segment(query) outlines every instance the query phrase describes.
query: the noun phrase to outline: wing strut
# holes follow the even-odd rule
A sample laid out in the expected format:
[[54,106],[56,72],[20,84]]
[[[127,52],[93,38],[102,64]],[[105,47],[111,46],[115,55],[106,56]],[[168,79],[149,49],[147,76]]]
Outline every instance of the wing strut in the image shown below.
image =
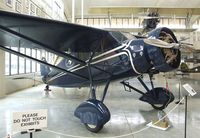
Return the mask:
[[33,60],[41,64],[46,65],[50,67],[60,71],[63,72],[68,73],[74,76],[82,79],[89,80],[88,78],[82,75],[77,74],[73,72],[71,72],[67,70],[53,65],[45,62],[41,60],[39,60],[35,58],[31,57],[21,53],[5,47],[1,45],[0,44],[0,49],[1,49],[7,52],[20,56],[28,59]]

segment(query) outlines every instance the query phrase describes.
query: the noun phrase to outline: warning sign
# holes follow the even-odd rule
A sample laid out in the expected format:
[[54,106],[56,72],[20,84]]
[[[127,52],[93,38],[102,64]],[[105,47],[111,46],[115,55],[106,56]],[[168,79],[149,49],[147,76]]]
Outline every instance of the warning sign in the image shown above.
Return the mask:
[[42,109],[44,110],[36,110],[21,112],[14,112],[13,115],[12,130],[15,131],[22,131],[30,129],[39,129],[47,127],[47,109]]
[[188,84],[184,84],[183,86],[191,96],[193,96],[197,94],[197,92]]

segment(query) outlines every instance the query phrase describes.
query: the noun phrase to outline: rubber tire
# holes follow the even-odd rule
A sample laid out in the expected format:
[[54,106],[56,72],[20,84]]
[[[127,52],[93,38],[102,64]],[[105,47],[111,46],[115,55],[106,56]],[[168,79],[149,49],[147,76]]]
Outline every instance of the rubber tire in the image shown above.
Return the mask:
[[[157,110],[162,110],[166,108],[170,102],[167,102],[163,104],[162,105],[158,106],[155,104],[151,104],[152,107]],[[171,97],[170,96],[168,101],[171,101]],[[169,93],[171,94],[173,93]],[[173,96],[174,95],[172,95],[172,96]]]
[[164,104],[160,106],[154,105],[156,104],[151,104],[152,107],[157,110],[161,110],[165,109],[167,105],[165,104]]
[[86,129],[94,133],[98,133],[103,127],[103,125],[98,125],[100,126],[97,125],[96,127],[92,128],[87,124],[85,122],[84,126],[85,124]]

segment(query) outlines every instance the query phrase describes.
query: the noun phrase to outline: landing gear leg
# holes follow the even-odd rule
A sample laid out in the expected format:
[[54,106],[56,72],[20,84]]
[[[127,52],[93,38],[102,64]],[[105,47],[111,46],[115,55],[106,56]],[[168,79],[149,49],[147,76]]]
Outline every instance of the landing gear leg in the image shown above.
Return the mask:
[[157,87],[155,88],[152,80],[153,76],[153,73],[150,73],[149,76],[150,81],[152,89],[146,93],[150,98],[151,96],[151,99],[147,97],[142,96],[140,99],[143,101],[145,101],[149,103],[153,108],[157,110],[161,110],[165,109],[168,105],[170,103],[174,100],[174,96],[170,91],[163,87]]
[[101,101],[100,101],[95,98],[94,100],[94,97],[84,102],[77,107],[74,113],[75,116],[80,119],[83,124],[85,125],[86,129],[92,132],[96,133],[100,131],[103,127],[110,119],[110,114],[109,110],[103,102],[105,98],[110,81],[106,84],[104,91]]
[[92,99],[96,99],[96,91],[93,83],[93,79],[91,71],[90,63],[88,63],[88,70],[90,82],[90,91],[91,97]]
[[79,105],[76,109],[74,113],[75,116],[81,120],[81,121],[89,131],[96,133],[100,131],[103,127],[110,119],[110,113],[108,109],[103,103],[103,102],[105,98],[110,81],[108,81],[105,87],[103,95],[102,100],[100,101],[96,99],[96,93],[95,88],[93,83],[93,79],[90,66],[90,59],[88,65],[88,70],[90,82],[90,92],[91,98]]
[[161,110],[165,109],[168,105],[170,103],[174,100],[174,95],[167,89],[163,87],[157,87],[155,88],[152,80],[153,76],[154,75],[150,73],[149,76],[150,81],[152,89],[148,92],[146,93],[150,96],[151,96],[153,100],[147,99],[147,101],[150,105],[151,104],[152,107],[157,110]]
[[152,89],[149,89],[142,79],[139,76],[138,79],[141,84],[145,89],[148,92],[144,92],[134,87],[123,81],[121,83],[125,86],[130,88],[130,89],[135,91],[143,95],[142,96],[141,98],[140,96],[140,100],[146,102],[150,104],[154,109],[161,110],[165,109],[168,105],[170,103],[174,100],[174,96],[170,91],[163,87],[154,87],[152,79],[153,75],[151,74],[149,75]]
[[107,93],[108,88],[111,80],[109,78],[105,86],[103,94],[101,101],[102,102],[104,102],[105,97]]

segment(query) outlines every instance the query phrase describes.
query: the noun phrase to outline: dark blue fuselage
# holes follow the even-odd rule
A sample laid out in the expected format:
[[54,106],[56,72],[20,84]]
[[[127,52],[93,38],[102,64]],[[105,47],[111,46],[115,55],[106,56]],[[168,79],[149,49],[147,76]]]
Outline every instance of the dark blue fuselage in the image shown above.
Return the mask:
[[[92,77],[95,84],[105,83],[108,79],[114,80],[137,76],[141,74],[149,73],[153,70],[160,72],[167,72],[172,70],[178,68],[180,61],[180,51],[177,49],[172,49],[168,50],[158,47],[144,43],[143,39],[135,39],[124,42],[122,45],[115,47],[115,48],[100,54],[95,55],[92,59],[90,63],[92,65],[91,70]],[[47,84],[52,85],[63,87],[79,87],[88,86],[90,83],[88,69],[88,65],[79,65],[71,63],[69,64],[73,66],[69,67],[68,60],[64,59],[57,65],[63,68],[66,68],[71,71],[84,76],[88,78],[88,79],[81,78],[75,77],[69,74],[53,71],[49,75]],[[171,35],[175,42],[177,42],[176,38],[171,30],[167,28],[159,28],[149,33],[149,37],[159,38],[161,33],[165,32]],[[170,53],[176,55],[175,59],[169,63],[167,59],[166,53]],[[94,67],[100,68],[102,70],[95,69]],[[89,56],[86,58],[85,59],[89,58]]]

